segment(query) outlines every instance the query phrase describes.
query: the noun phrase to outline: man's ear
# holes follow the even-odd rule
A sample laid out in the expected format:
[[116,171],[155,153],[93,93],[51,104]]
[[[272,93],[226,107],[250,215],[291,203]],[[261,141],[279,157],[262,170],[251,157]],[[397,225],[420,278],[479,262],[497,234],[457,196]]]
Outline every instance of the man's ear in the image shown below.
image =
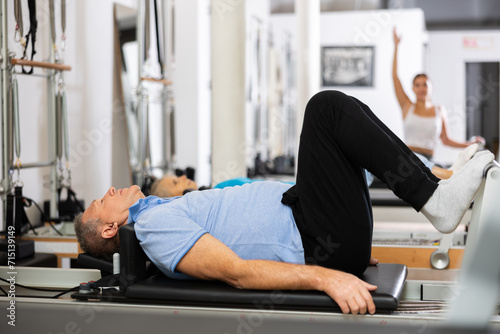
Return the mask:
[[113,238],[118,232],[118,224],[115,222],[111,223],[106,223],[103,228],[101,232],[101,234],[102,238],[106,239]]

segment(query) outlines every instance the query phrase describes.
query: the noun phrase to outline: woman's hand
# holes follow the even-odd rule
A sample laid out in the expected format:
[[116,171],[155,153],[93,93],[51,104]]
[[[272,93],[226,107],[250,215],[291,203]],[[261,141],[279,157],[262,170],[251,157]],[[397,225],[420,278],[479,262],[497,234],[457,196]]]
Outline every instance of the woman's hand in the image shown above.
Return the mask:
[[470,139],[470,143],[472,144],[477,143],[483,146],[484,147],[486,143],[485,139],[483,137],[479,136],[474,136]]
[[396,27],[394,27],[393,30],[393,35],[394,43],[396,47],[398,46],[401,40],[401,38],[397,33]]

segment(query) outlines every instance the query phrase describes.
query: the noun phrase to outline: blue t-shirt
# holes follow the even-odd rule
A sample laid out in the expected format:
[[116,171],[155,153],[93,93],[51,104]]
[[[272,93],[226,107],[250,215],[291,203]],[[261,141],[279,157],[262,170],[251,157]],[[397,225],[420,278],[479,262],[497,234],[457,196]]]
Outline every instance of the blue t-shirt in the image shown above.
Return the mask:
[[135,231],[142,248],[154,264],[166,275],[173,278],[186,278],[187,276],[175,272],[176,265],[203,234],[209,233],[227,246],[243,259],[261,259],[304,264],[304,252],[300,235],[295,223],[291,209],[281,203],[282,194],[289,189],[290,185],[278,182],[263,181],[229,188],[192,192],[180,197],[164,199],[152,196],[139,200],[129,210],[129,223],[134,222]]

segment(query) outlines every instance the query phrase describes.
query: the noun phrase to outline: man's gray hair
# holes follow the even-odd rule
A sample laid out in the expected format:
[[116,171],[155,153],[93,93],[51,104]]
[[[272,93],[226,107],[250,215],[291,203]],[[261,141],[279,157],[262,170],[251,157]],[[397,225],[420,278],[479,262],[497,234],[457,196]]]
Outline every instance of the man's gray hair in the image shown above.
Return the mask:
[[101,237],[102,226],[101,221],[96,218],[84,220],[82,219],[83,213],[79,213],[74,219],[74,224],[76,236],[82,250],[91,254],[94,256],[99,257],[111,258],[113,254],[119,250],[119,242],[118,233],[112,238],[106,239]]

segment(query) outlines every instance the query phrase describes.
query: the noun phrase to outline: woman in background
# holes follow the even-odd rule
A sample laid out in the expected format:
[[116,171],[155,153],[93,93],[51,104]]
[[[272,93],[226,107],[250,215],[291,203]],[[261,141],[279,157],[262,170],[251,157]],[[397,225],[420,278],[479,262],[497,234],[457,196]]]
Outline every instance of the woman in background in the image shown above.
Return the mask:
[[[394,52],[392,74],[396,96],[402,111],[405,139],[406,145],[432,170],[433,174],[442,179],[447,179],[453,174],[453,170],[458,169],[474,155],[485,143],[484,138],[476,136],[474,141],[466,142],[462,142],[456,141],[448,137],[448,131],[445,111],[441,106],[437,106],[432,103],[431,98],[432,87],[428,76],[424,73],[418,74],[414,77],[413,84],[413,91],[416,97],[416,102],[411,101],[405,92],[399,79],[397,69],[398,47],[401,39],[397,32],[395,27],[393,31],[394,45]],[[448,169],[444,169],[437,166],[433,163],[433,157],[438,138],[441,140],[444,145],[457,148],[465,148],[460,154],[458,158],[452,166]]]

